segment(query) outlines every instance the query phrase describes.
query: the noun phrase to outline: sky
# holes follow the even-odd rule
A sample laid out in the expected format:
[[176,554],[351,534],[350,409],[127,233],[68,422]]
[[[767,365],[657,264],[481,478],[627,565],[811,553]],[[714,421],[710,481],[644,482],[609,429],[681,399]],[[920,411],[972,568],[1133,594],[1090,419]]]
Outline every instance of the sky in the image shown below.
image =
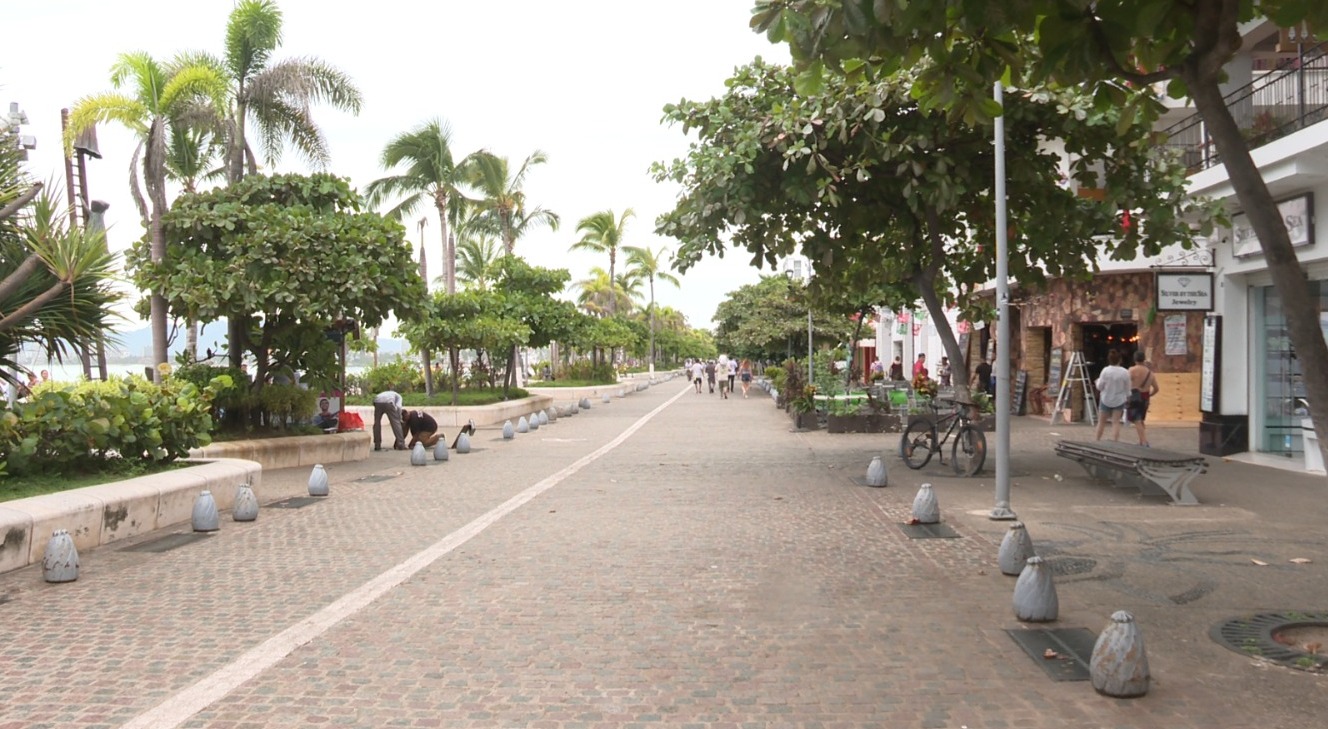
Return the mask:
[[[317,57],[347,72],[364,94],[364,107],[358,116],[315,106],[314,117],[327,135],[332,155],[331,172],[347,177],[358,187],[386,174],[377,161],[389,139],[437,116],[451,125],[453,151],[460,156],[482,148],[509,158],[514,167],[538,148],[550,161],[530,171],[525,188],[529,201],[561,215],[560,231],[536,230],[517,242],[516,252],[534,265],[568,269],[574,281],[588,278],[592,266],[608,267],[607,255],[567,250],[576,239],[575,222],[599,210],[634,208],[624,244],[675,249],[678,242],[653,235],[655,218],[673,207],[678,188],[652,180],[649,165],[685,155],[688,140],[678,128],[661,124],[662,106],[684,98],[698,100],[721,95],[733,69],[757,57],[787,63],[789,53],[748,28],[752,0],[672,0],[666,4],[623,0],[472,0],[348,2],[344,0],[277,0],[284,17],[283,44],[273,58]],[[64,183],[59,114],[85,95],[112,90],[108,72],[118,53],[144,50],[163,62],[184,49],[220,53],[232,0],[32,0],[4,5],[5,38],[0,50],[0,111],[17,101],[30,120],[21,133],[38,138],[28,166],[34,178]],[[732,290],[760,279],[746,251],[708,258],[680,276],[681,288],[656,282],[656,303],[683,311],[692,327],[710,328],[716,307]],[[135,139],[123,128],[107,124],[97,128],[102,159],[87,162],[91,198],[109,201],[108,236],[112,250],[122,250],[142,233],[126,181]],[[421,210],[407,218],[407,238],[419,246],[419,218],[432,217],[425,227],[427,266],[431,280],[442,272],[437,215]],[[268,172],[309,172],[297,153],[288,150]],[[134,317],[125,330],[147,325]]]

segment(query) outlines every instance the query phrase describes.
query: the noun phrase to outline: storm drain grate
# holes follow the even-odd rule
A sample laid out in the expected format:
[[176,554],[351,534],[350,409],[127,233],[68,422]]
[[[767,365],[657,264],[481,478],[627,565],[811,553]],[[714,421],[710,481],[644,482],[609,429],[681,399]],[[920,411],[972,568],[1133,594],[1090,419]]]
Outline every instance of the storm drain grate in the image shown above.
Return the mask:
[[134,544],[124,547],[122,551],[157,553],[161,553],[182,547],[208,538],[211,533],[201,532],[179,532],[162,537]]
[[899,524],[901,530],[911,539],[939,539],[958,538],[962,536],[943,523],[933,524]]
[[1064,629],[1006,629],[1009,635],[1044,671],[1053,681],[1082,681],[1091,679],[1089,666],[1097,635],[1085,628]]
[[1059,576],[1070,576],[1091,573],[1096,565],[1096,560],[1086,558],[1064,557],[1046,559],[1045,562],[1050,565],[1053,575]]
[[270,505],[272,508],[285,509],[299,509],[324,500],[327,497],[304,496],[306,497],[293,497],[281,501],[275,502]]
[[1328,612],[1312,612],[1306,613],[1290,611],[1277,613],[1260,613],[1227,620],[1210,629],[1210,637],[1219,644],[1241,654],[1262,659],[1288,667],[1309,671],[1323,671],[1328,669],[1328,645],[1314,646],[1314,653],[1299,645],[1288,645],[1277,640],[1284,632],[1299,628],[1328,628]]

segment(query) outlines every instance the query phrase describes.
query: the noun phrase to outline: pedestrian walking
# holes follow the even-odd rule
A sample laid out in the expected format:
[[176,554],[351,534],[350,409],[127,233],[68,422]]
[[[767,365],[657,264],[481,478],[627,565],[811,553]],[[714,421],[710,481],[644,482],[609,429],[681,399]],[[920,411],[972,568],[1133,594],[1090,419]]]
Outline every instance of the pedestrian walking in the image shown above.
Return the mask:
[[691,367],[691,376],[693,380],[696,393],[699,394],[702,392],[702,382],[705,372],[705,368],[701,360],[696,360]]
[[901,356],[896,356],[893,361],[890,368],[890,379],[893,381],[904,381],[904,373]]
[[716,382],[716,364],[715,360],[709,360],[705,366],[705,373],[710,394],[714,394]]
[[722,399],[728,399],[732,380],[731,364],[726,357],[721,357],[716,367],[716,377],[718,382],[719,390]]
[[943,356],[937,370],[940,386],[947,388],[952,386],[952,368],[948,356]]
[[1147,364],[1144,352],[1140,350],[1134,353],[1134,365],[1128,370],[1131,388],[1126,407],[1126,418],[1134,424],[1140,446],[1150,446],[1147,437],[1145,421],[1150,399],[1160,390],[1155,374]]
[[379,393],[374,398],[374,422],[372,430],[375,451],[382,450],[382,437],[381,420],[386,415],[394,437],[393,449],[398,450],[406,450],[403,432],[401,415],[403,402],[401,395],[395,391],[390,389]]
[[1118,351],[1111,349],[1108,353],[1108,363],[1100,373],[1095,385],[1099,394],[1099,416],[1095,432],[1095,440],[1101,440],[1108,420],[1112,422],[1112,440],[1118,441],[1121,428],[1121,420],[1131,388],[1130,373],[1121,366],[1121,357]]
[[743,359],[739,365],[738,373],[742,388],[744,399],[748,398],[749,391],[753,376],[752,365],[750,359]]
[[728,365],[728,392],[731,394],[735,392],[735,381],[737,374],[737,361],[731,358],[727,359]]

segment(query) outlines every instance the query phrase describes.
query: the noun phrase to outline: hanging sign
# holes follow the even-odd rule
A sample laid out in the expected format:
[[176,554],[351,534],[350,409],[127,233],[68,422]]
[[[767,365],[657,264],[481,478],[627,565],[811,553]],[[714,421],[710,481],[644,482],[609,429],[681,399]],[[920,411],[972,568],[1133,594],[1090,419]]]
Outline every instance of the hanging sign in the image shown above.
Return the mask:
[[1214,277],[1212,273],[1187,271],[1186,272],[1158,273],[1155,278],[1155,298],[1157,311],[1200,311],[1209,312],[1213,311]]

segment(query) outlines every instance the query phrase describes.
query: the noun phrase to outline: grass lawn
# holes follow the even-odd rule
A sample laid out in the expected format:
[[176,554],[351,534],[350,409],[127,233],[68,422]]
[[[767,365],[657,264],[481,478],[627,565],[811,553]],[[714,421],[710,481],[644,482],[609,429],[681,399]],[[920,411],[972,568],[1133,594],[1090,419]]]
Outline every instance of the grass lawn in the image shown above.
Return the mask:
[[197,465],[193,463],[176,461],[161,463],[117,462],[107,469],[102,471],[71,474],[47,474],[18,477],[7,476],[0,479],[0,502],[65,491],[78,488],[123,480]]

